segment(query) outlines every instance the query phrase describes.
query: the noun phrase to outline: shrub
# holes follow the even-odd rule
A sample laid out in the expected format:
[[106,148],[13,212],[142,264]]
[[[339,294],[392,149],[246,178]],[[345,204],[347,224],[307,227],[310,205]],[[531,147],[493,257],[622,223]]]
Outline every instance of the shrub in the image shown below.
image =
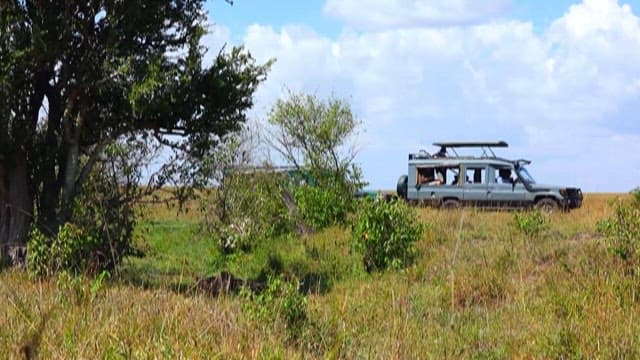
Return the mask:
[[548,229],[549,225],[549,218],[539,209],[535,209],[531,211],[520,211],[515,213],[513,217],[513,222],[517,230],[527,236],[537,236],[541,234],[544,230]]
[[[85,247],[79,251],[88,259],[85,265],[92,269],[78,269],[97,273],[103,270],[112,270],[119,264],[123,257],[136,253],[133,245],[133,233],[138,215],[138,208],[135,203],[140,198],[143,191],[135,183],[129,182],[121,183],[124,175],[112,173],[115,170],[107,170],[108,161],[100,164],[90,177],[82,192],[76,199],[69,222],[75,224],[77,231],[82,232],[83,243],[77,245]],[[114,151],[122,152],[127,149],[118,148]],[[121,163],[118,167],[126,167]]]
[[330,185],[325,187],[304,185],[296,187],[293,192],[299,215],[301,221],[313,230],[318,230],[336,224],[343,223],[346,219],[349,212],[351,212],[353,200],[351,194],[345,194],[345,191],[341,191],[339,187]]
[[362,207],[352,228],[352,234],[356,247],[363,255],[363,261],[366,271],[383,270],[390,267],[398,269],[412,263],[415,253],[413,243],[419,239],[422,235],[424,227],[418,220],[414,209],[410,208],[403,201],[395,201],[387,202],[366,200],[361,203]]
[[[34,224],[37,228],[31,232],[28,244],[28,265],[30,273],[36,276],[48,276],[64,269],[73,273],[88,272],[95,274],[103,270],[112,270],[118,265],[123,257],[135,253],[132,243],[132,236],[137,217],[136,204],[148,190],[138,185],[142,176],[137,164],[144,161],[144,150],[140,150],[142,143],[119,141],[106,147],[90,172],[82,175],[87,177],[82,187],[69,206],[61,211],[61,216],[52,223],[43,218],[36,217]],[[84,155],[81,160],[85,167],[91,160]],[[46,237],[42,230],[48,232]]]
[[46,237],[38,228],[34,228],[30,231],[27,247],[27,270],[32,276],[41,277],[48,275],[50,267],[51,255],[50,251],[52,239]]
[[242,293],[245,298],[244,308],[245,312],[249,314],[249,317],[267,324],[283,324],[288,335],[294,338],[300,335],[308,320],[307,309],[307,298],[298,291],[298,281],[285,281],[282,276],[268,277],[266,289],[258,295],[245,289],[244,288]]
[[622,259],[629,262],[636,262],[638,253],[640,250],[640,191],[636,190],[632,193],[633,197],[631,201],[618,201],[615,206],[613,215],[606,219],[599,221],[597,226],[599,231],[605,235],[605,241],[610,252]]
[[203,204],[205,216],[203,220],[203,230],[213,235],[221,252],[227,254],[239,251],[248,251],[261,239],[273,237],[289,233],[292,227],[285,196],[285,181],[280,174],[257,170],[253,173],[243,172],[230,172],[226,175],[222,184],[217,190],[213,204],[207,202]]
[[76,274],[81,272],[86,269],[88,262],[92,258],[90,253],[95,245],[95,239],[85,234],[83,230],[72,224],[66,223],[59,230],[57,236],[50,239],[37,230],[31,231],[31,238],[28,244],[28,268],[31,274],[37,277],[51,275],[60,271],[68,271]]

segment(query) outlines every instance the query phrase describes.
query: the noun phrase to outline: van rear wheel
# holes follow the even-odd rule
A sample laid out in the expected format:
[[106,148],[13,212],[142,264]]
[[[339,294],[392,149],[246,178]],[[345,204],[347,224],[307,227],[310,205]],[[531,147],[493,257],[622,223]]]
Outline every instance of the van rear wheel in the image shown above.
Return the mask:
[[539,200],[538,200],[535,205],[536,208],[547,213],[552,213],[558,210],[559,204],[558,206],[558,202],[553,199],[547,198],[543,198]]
[[454,199],[447,199],[449,200],[445,200],[441,205],[441,208],[445,210],[451,210],[460,208],[461,205],[459,201]]

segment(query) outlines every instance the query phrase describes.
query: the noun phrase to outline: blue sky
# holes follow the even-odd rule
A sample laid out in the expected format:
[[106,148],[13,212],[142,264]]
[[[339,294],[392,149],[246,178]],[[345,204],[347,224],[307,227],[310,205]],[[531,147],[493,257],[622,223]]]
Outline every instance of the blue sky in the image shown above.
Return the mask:
[[259,89],[251,118],[263,122],[269,107],[288,89],[316,94],[321,97],[333,95],[346,98],[363,125],[356,142],[359,149],[357,160],[372,188],[393,188],[399,175],[406,173],[406,155],[421,148],[433,150],[430,143],[443,140],[506,140],[511,146],[501,156],[532,159],[531,172],[540,182],[580,186],[587,191],[629,191],[640,183],[640,0],[528,1],[504,0],[411,0],[331,0],[283,1],[235,0],[232,7],[222,0],[209,0],[208,5],[212,34],[203,41],[215,53],[223,44],[244,45],[260,62],[273,58],[277,60],[267,80]]

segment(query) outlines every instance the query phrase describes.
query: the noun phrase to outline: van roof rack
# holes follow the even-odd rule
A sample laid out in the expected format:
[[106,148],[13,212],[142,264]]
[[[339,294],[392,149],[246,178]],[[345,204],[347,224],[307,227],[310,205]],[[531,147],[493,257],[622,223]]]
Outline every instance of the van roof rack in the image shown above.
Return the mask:
[[504,141],[497,141],[493,142],[437,142],[433,143],[434,146],[438,146],[447,148],[472,147],[508,147],[508,143]]
[[455,150],[457,148],[482,148],[482,153],[481,157],[485,158],[490,157],[496,158],[496,156],[492,149],[494,147],[508,147],[508,143],[504,141],[495,141],[493,142],[436,142],[432,144],[436,146],[440,146],[440,149],[438,153],[434,154],[434,156],[439,157],[452,157],[447,154],[447,149],[451,149],[453,153],[454,157],[460,157]]

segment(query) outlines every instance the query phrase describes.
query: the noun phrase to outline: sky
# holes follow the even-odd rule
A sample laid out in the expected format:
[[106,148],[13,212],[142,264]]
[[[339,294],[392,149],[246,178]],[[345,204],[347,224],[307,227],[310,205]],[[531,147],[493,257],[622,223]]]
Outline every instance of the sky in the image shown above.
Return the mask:
[[497,150],[499,157],[532,159],[529,170],[539,183],[575,186],[591,192],[626,192],[640,185],[640,0],[484,0],[322,0],[288,1],[235,0],[231,6],[223,0],[208,0],[210,32],[202,41],[213,56],[223,47],[243,45],[260,63],[276,59],[267,79],[255,94],[255,105],[249,115],[255,121],[265,121],[269,110],[277,99],[286,97],[287,91],[310,93],[324,99],[333,96],[347,100],[362,126],[357,138],[357,158],[371,189],[394,189],[398,177],[407,172],[407,154],[422,149],[433,152],[437,149],[430,144],[439,141],[508,141],[510,148]]

